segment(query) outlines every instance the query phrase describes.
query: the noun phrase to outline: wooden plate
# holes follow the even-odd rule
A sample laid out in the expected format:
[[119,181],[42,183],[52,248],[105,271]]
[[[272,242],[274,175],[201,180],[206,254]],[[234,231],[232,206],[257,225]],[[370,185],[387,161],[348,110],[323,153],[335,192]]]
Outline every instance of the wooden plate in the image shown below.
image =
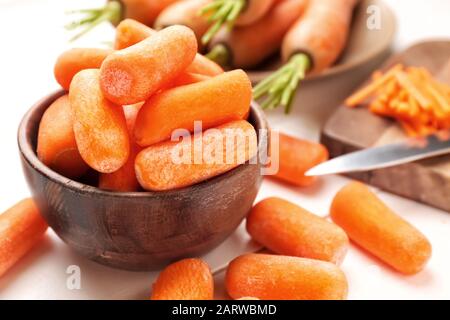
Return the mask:
[[[305,83],[309,80],[325,78],[347,72],[357,67],[374,60],[388,50],[393,42],[396,29],[396,19],[394,14],[388,6],[381,0],[362,0],[355,11],[351,29],[347,46],[341,57],[335,65],[320,74],[308,76],[304,81]],[[257,83],[268,76],[282,65],[278,57],[264,65],[258,70],[246,70],[253,83]],[[379,9],[380,15],[381,29],[370,30],[367,26],[367,20],[369,17],[368,9],[371,5]]]

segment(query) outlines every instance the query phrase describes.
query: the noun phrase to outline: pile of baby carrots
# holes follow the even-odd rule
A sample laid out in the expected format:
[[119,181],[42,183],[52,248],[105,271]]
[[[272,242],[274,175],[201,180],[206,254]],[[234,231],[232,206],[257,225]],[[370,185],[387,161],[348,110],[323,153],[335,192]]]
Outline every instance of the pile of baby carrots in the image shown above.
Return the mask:
[[[252,96],[250,79],[242,70],[224,72],[221,67],[197,52],[197,41],[193,32],[185,26],[171,26],[160,31],[156,31],[134,20],[126,19],[118,25],[114,50],[87,48],[72,49],[62,54],[57,60],[54,71],[56,79],[68,92],[53,103],[44,114],[39,129],[37,152],[42,162],[54,170],[68,177],[76,179],[93,170],[99,173],[99,188],[115,191],[138,191],[142,188],[151,191],[160,191],[184,187],[197,183],[228,171],[252,158],[256,153],[256,133],[252,125],[245,120],[248,115]],[[220,149],[226,159],[236,160],[199,164],[195,162],[202,150]],[[220,139],[213,139],[217,131],[232,142],[242,135],[251,142],[244,151],[236,145],[232,151]],[[193,134],[195,121],[201,122],[203,134],[191,135],[190,139],[171,141],[172,134],[179,128]],[[190,161],[175,163],[172,155],[178,150],[188,150]],[[203,147],[201,151],[194,148],[199,141]],[[232,152],[244,152],[233,158]],[[215,133],[210,132],[209,128],[216,128]]]
[[402,126],[407,135],[414,137],[424,136],[440,132],[441,131],[450,130],[450,86],[435,80],[426,68],[420,67],[407,67],[400,65],[395,65],[384,73],[380,71],[374,73],[371,83],[356,92],[346,100],[346,104],[350,107],[356,107],[366,102],[370,111],[377,115],[393,118]]
[[[240,256],[229,263],[226,271],[225,286],[230,297],[234,299],[289,300],[341,300],[346,298],[349,289],[346,276],[339,266],[344,259],[349,246],[349,239],[371,254],[399,272],[408,275],[415,274],[423,270],[431,255],[431,244],[421,232],[390,209],[362,183],[351,182],[340,190],[333,199],[330,210],[331,221],[320,217],[288,201],[278,198],[268,198],[256,204],[248,215],[246,224],[247,230],[253,239],[265,247],[270,253],[251,253]],[[185,259],[170,265],[162,271],[153,286],[151,300],[180,300],[214,299],[214,286],[213,275],[207,264],[199,259]]]

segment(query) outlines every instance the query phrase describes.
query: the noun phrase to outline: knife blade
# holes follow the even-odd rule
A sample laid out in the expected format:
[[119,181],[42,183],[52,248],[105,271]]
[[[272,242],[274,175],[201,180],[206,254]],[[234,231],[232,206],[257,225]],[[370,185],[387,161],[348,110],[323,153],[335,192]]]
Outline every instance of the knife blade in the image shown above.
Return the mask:
[[304,174],[307,176],[319,176],[323,175],[367,171],[389,167],[450,153],[450,139],[443,139],[441,136],[431,135],[423,138],[412,138],[396,143],[370,148],[340,156],[318,165],[309,170]]

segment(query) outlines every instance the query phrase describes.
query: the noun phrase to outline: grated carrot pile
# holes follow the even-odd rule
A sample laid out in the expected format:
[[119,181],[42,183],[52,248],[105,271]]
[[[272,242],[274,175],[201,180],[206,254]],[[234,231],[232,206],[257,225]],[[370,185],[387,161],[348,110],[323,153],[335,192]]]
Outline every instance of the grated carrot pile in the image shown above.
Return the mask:
[[422,67],[405,67],[402,65],[396,65],[384,73],[378,71],[373,74],[371,83],[355,93],[346,100],[346,105],[350,107],[356,107],[364,102],[368,102],[370,111],[378,115],[392,118],[398,121],[405,131],[408,136],[423,136],[447,130],[450,130],[450,86],[446,84],[436,81],[428,71]]

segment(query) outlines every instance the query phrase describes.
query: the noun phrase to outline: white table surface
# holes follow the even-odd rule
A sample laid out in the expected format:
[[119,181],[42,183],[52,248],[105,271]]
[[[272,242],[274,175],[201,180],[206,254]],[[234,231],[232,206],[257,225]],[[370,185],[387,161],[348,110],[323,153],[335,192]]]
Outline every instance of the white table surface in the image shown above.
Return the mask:
[[[16,142],[16,130],[22,116],[31,105],[44,95],[58,88],[52,73],[54,61],[60,52],[69,47],[67,34],[61,26],[67,21],[65,10],[80,7],[91,7],[104,2],[95,0],[0,0],[0,156],[0,213],[22,198],[30,195],[22,174]],[[43,242],[0,279],[0,299],[143,299],[148,297],[153,279],[157,273],[136,273],[110,269],[87,260],[70,249],[50,230]],[[450,299],[450,214],[415,202],[375,190],[386,203],[402,216],[415,225],[429,238],[433,246],[433,257],[424,271],[414,276],[403,276],[393,271],[360,249],[352,246],[342,266],[349,279],[349,299]],[[398,35],[394,46],[397,51],[424,38],[450,37],[450,0],[387,0],[397,15],[399,23]],[[326,216],[332,196],[349,180],[342,177],[330,176],[311,188],[295,189],[269,180],[265,181],[257,199],[275,195],[286,198],[322,216]],[[278,112],[268,115],[273,127],[303,138],[317,139],[319,130],[332,108],[320,110],[305,105],[290,116],[285,116]],[[242,226],[223,244],[205,257],[214,270],[241,253],[255,249]],[[95,46],[101,41],[111,41],[114,30],[106,24],[79,42],[75,46]],[[68,290],[66,286],[66,268],[70,265],[78,265],[81,269],[81,290]],[[225,297],[222,286],[223,274],[216,276],[218,298]]]

